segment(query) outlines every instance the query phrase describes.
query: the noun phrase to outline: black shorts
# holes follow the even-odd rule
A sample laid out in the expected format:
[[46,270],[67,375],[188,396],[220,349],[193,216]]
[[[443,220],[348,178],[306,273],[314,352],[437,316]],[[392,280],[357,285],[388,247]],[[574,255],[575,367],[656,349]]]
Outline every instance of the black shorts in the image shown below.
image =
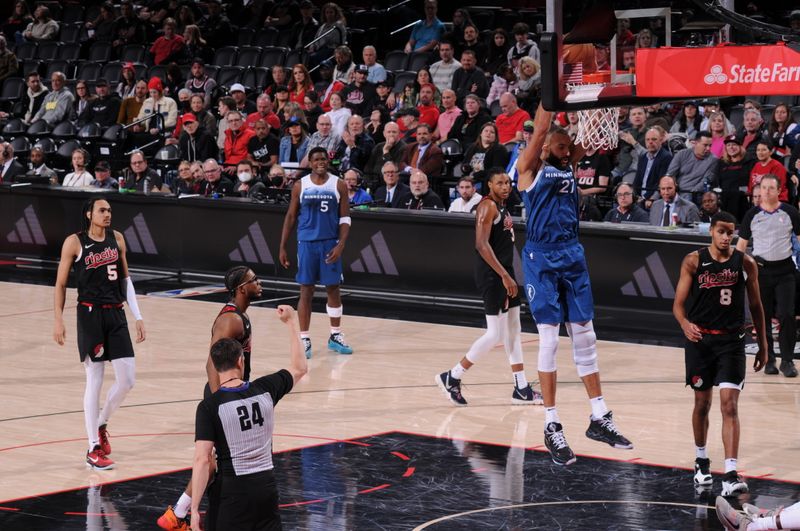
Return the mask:
[[494,270],[478,267],[475,272],[475,278],[476,284],[482,296],[486,315],[497,315],[502,312],[507,312],[509,308],[520,306],[520,302],[519,291],[515,297],[509,297],[501,279]]
[[718,335],[704,334],[701,340],[697,343],[686,340],[685,348],[686,384],[696,390],[707,390],[722,383],[728,383],[743,387],[746,373],[745,340],[745,332]]
[[282,530],[282,525],[278,505],[279,497],[273,471],[268,471],[237,477],[218,474],[208,490],[209,508],[206,517],[206,530],[213,531],[243,530],[264,531]]
[[123,307],[116,305],[91,304],[79,301],[77,308],[77,336],[80,359],[83,363],[87,357],[93,361],[107,361],[134,356],[134,352]]

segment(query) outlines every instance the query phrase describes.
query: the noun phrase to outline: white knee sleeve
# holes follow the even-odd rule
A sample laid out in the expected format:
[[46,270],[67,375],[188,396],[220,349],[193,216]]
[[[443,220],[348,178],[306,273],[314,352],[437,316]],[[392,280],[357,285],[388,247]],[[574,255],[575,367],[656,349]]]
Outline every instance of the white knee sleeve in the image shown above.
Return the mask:
[[599,372],[596,347],[596,335],[594,331],[592,321],[589,321],[583,325],[576,323],[566,323],[566,327],[572,340],[573,353],[573,357],[577,370],[579,376],[582,377]]
[[523,364],[523,355],[521,339],[520,306],[509,308],[507,315],[507,322],[506,333],[504,339],[504,344],[506,352],[508,356],[510,365]]
[[503,328],[505,325],[505,315],[501,314],[500,316],[486,315],[487,327],[486,332],[474,342],[465,356],[471,363],[475,364],[498,344],[503,341]]
[[537,324],[539,336],[538,369],[541,372],[556,372],[556,355],[558,344],[558,325]]
[[104,362],[93,362],[88,357],[84,362],[86,377],[86,384],[84,396],[84,404],[85,426],[89,443],[90,451],[98,441],[98,414],[100,410],[100,397],[104,374]]
[[331,307],[326,305],[326,311],[329,317],[332,318],[341,318],[343,314],[343,306],[335,307]]

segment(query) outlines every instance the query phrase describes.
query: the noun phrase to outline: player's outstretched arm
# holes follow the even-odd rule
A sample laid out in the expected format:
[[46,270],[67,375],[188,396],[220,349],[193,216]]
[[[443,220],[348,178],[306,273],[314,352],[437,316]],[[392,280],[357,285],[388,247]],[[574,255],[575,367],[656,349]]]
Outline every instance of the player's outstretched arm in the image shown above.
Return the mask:
[[544,144],[552,122],[552,112],[546,111],[540,104],[536,112],[534,120],[534,131],[530,142],[525,148],[519,158],[517,163],[518,177],[517,186],[520,191],[526,190],[533,182],[534,177],[540,166],[543,153]]
[[702,335],[696,325],[688,320],[685,309],[685,304],[691,289],[692,278],[697,269],[699,257],[698,252],[692,252],[684,257],[681,267],[680,278],[676,290],[673,307],[673,314],[680,325],[686,337],[692,342],[696,342],[702,339]]
[[140,343],[146,339],[146,333],[142,316],[139,308],[133,283],[130,277],[128,267],[126,253],[126,246],[124,238],[121,233],[114,231],[115,239],[120,250],[120,264],[121,268],[120,273],[126,285],[126,300],[135,318],[136,336],[136,343]]
[[760,371],[766,363],[768,354],[767,337],[767,333],[763,308],[760,297],[760,292],[758,278],[758,267],[755,261],[751,256],[744,255],[744,269],[747,276],[746,284],[750,311],[757,336],[758,350],[753,367],[756,372]]
[[59,345],[63,345],[65,341],[66,335],[63,319],[63,311],[65,303],[66,293],[66,288],[70,270],[75,259],[80,251],[80,243],[78,237],[73,234],[66,238],[62,246],[60,262],[58,267],[54,293],[54,325],[53,338]]
[[337,190],[340,196],[339,207],[339,228],[337,245],[327,254],[325,262],[329,264],[336,262],[341,256],[343,252],[347,238],[348,238],[351,225],[350,210],[347,187],[343,180],[337,178]]
[[284,268],[288,268],[290,264],[286,247],[290,233],[294,227],[299,212],[301,187],[297,182],[292,188],[290,203],[284,219],[281,236],[279,255],[279,262]]
[[503,266],[497,258],[489,242],[490,235],[493,221],[498,214],[497,205],[492,201],[481,201],[476,211],[476,249],[485,262],[490,265],[495,272],[500,276],[509,297],[516,296],[518,289],[516,282],[512,276]]
[[308,366],[303,347],[299,337],[300,331],[298,319],[294,308],[288,305],[280,305],[277,309],[277,313],[280,320],[290,328],[290,366],[288,370],[292,375],[294,385],[308,372]]

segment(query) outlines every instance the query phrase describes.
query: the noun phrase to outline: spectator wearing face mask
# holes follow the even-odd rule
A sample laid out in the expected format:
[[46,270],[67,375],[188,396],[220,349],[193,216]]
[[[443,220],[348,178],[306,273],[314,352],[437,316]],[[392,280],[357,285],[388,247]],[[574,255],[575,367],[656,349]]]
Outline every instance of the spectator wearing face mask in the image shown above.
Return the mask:
[[250,197],[256,188],[256,185],[261,184],[263,185],[258,177],[253,164],[248,159],[243,159],[237,164],[236,168],[237,180],[234,186],[234,195],[237,194],[242,197]]

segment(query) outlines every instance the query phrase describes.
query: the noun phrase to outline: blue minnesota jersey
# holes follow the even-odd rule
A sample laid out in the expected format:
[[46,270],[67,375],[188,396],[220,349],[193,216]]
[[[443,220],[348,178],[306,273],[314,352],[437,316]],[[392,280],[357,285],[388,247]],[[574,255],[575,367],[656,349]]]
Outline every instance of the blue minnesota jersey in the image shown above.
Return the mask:
[[300,209],[298,219],[298,241],[315,241],[337,239],[339,232],[339,205],[340,197],[337,188],[338,178],[328,173],[328,179],[324,184],[318,185],[313,183],[310,175],[301,178]]
[[579,195],[572,169],[563,170],[544,164],[537,174],[532,185],[522,193],[523,200],[527,213],[527,244],[535,248],[550,249],[560,248],[577,242],[578,232],[578,219]]

